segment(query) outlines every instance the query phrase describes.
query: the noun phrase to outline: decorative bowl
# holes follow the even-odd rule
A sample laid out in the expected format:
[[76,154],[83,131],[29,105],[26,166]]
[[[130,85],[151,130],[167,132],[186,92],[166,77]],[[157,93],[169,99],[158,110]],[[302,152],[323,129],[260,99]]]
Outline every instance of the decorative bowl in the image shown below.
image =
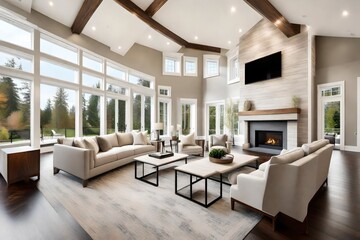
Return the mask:
[[231,154],[226,154],[226,155],[219,159],[220,158],[209,157],[209,160],[214,163],[224,164],[228,164],[233,162],[234,156]]

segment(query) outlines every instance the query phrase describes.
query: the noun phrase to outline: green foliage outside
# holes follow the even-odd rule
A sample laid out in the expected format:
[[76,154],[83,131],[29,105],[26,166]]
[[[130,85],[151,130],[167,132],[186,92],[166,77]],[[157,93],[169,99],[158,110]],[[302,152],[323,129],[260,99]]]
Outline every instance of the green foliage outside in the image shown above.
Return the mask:
[[340,134],[340,102],[338,101],[334,102],[332,102],[326,103],[325,108],[325,119],[324,117],[325,125],[325,132],[328,133],[333,133]]

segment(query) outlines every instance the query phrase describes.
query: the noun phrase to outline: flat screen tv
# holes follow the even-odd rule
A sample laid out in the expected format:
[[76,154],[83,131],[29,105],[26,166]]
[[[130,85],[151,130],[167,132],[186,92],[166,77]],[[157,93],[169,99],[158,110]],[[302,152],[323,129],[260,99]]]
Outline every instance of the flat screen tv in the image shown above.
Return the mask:
[[276,78],[281,77],[282,71],[282,62],[281,51],[255,60],[250,62],[245,63],[245,84],[255,83],[255,82]]

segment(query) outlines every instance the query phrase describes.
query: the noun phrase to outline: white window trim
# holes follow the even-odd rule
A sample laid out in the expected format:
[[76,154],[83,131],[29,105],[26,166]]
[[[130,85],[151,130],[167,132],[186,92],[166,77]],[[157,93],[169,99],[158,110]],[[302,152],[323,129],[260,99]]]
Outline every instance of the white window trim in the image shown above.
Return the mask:
[[[183,53],[164,53],[163,51],[163,62],[162,60],[163,75],[177,76],[181,76],[182,62],[181,59],[183,55]],[[175,61],[179,63],[179,72],[166,72],[165,69],[165,62],[166,58],[173,58],[177,60]]]
[[[198,75],[198,59],[199,58],[195,57],[184,56],[183,59],[183,75],[186,76],[190,76],[197,77]],[[193,62],[195,63],[195,73],[188,73],[186,67],[186,61]]]
[[[227,84],[230,84],[235,83],[240,81],[239,73],[238,71],[237,76],[235,78],[231,78],[231,73],[233,69],[232,70],[231,61],[235,59],[239,60],[238,59],[238,57],[239,47],[235,47],[235,48],[230,50],[226,53],[227,59]],[[239,69],[237,70],[239,71]],[[238,63],[239,65],[239,62]]]
[[[162,97],[171,97],[171,88],[172,87],[168,86],[159,85],[158,88],[158,94],[159,98]],[[161,90],[167,90],[168,92],[168,94],[166,95],[161,94],[160,91]]]
[[167,132],[169,134],[165,135],[161,135],[161,137],[165,137],[166,136],[170,137],[171,135],[170,131],[171,121],[171,117],[172,113],[171,109],[172,105],[172,100],[169,98],[164,98],[160,97],[159,96],[158,101],[157,118],[159,122],[160,120],[160,102],[166,103],[168,104],[168,108],[167,123],[168,121]]
[[[220,75],[220,55],[210,55],[206,54],[204,55],[203,56],[203,72],[204,78],[208,78],[218,76]],[[207,70],[208,70],[208,66],[207,61],[210,60],[217,61],[217,73],[213,74],[209,74]]]
[[[195,114],[194,119],[194,125],[190,132],[195,132],[195,137],[197,134],[197,117],[198,113],[197,106],[197,99],[187,98],[180,98],[178,104],[178,115],[179,123],[183,122],[182,121],[182,104],[187,104],[194,105],[194,110]],[[182,127],[179,132],[179,134],[182,134]]]

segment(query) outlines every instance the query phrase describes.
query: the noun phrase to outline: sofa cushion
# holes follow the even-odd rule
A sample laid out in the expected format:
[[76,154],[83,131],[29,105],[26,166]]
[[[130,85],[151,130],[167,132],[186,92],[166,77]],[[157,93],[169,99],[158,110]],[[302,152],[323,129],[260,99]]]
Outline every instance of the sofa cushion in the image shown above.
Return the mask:
[[106,152],[99,152],[96,156],[95,163],[95,167],[109,163],[118,160],[117,153],[116,149],[114,147]]
[[192,155],[190,154],[202,154],[203,152],[203,150],[201,146],[196,145],[192,146],[194,145],[185,145],[187,146],[183,146],[181,153]]
[[228,149],[226,147],[222,146],[212,146],[210,149],[210,151],[214,149],[220,149],[226,151],[224,152],[228,152]]
[[213,135],[212,138],[212,145],[215,146],[226,146],[227,136],[224,134],[220,135]]
[[271,157],[269,165],[270,164],[282,164],[291,163],[303,157],[304,157],[304,152],[302,148],[298,147],[299,148],[295,148],[289,151],[284,154]]
[[101,150],[102,151],[104,152],[109,150],[113,147],[117,147],[119,145],[117,137],[115,133],[111,134],[109,134],[101,136],[97,136],[96,138],[99,146]]
[[[265,162],[261,164],[260,163],[258,170],[265,171],[266,167],[270,164],[270,160],[269,160]],[[282,149],[282,150],[279,155],[282,155],[288,152],[291,152],[292,150]],[[294,150],[295,149],[297,148],[292,149]]]
[[131,145],[133,144],[133,134],[130,132],[126,133],[116,133],[118,140],[118,146]]
[[144,134],[141,132],[132,132],[133,136],[133,145],[146,145],[147,143],[147,139],[145,139]]
[[195,143],[195,134],[194,132],[187,135],[180,135],[179,138],[181,142],[183,145],[184,146],[193,146],[197,145]]
[[155,146],[151,145],[134,145],[134,154],[136,155],[149,152],[154,151],[155,151]]
[[84,138],[84,141],[87,149],[93,150],[96,155],[99,151],[99,147],[95,139],[93,138]]
[[80,148],[84,148],[85,149],[86,148],[86,144],[85,144],[84,140],[83,140],[79,138],[75,139],[74,140],[74,146]]
[[60,145],[61,144],[69,146],[74,146],[74,139],[72,138],[58,138],[57,141]]
[[308,144],[304,144],[303,143],[302,148],[305,153],[305,155],[308,155],[314,152],[328,144],[329,144],[329,140],[327,139],[322,139],[318,140]]

